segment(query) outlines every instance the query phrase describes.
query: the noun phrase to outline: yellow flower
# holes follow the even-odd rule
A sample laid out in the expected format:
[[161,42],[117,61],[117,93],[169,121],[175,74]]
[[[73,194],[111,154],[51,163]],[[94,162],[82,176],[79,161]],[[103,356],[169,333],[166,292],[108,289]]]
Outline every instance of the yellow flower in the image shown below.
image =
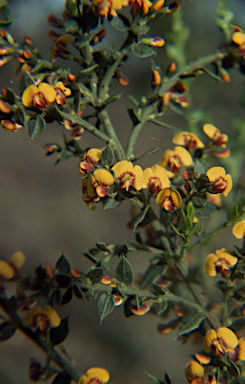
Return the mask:
[[192,164],[192,158],[190,154],[186,149],[181,147],[182,146],[176,146],[174,150],[168,149],[164,154],[161,160],[160,165],[164,167],[165,168],[170,168],[174,173],[178,173],[181,166],[188,166]]
[[210,253],[207,257],[205,261],[205,266],[204,264],[205,272],[210,276],[214,276],[218,273],[220,273],[224,276],[228,276],[230,273],[231,268],[235,266],[238,260],[238,259],[223,248],[219,250],[216,250],[216,254]]
[[93,3],[96,8],[96,10],[100,16],[105,17],[107,18],[108,14],[115,17],[116,16],[117,16],[116,10],[121,10],[122,6],[126,6],[129,4],[129,0],[92,0]]
[[181,196],[177,190],[169,188],[165,188],[159,192],[156,198],[156,201],[159,206],[168,211],[173,211],[177,209],[181,208],[182,203],[182,199]]
[[245,34],[243,32],[239,31],[235,32],[232,36],[232,40],[235,44],[240,45],[238,46],[242,49],[245,49]]
[[237,223],[233,226],[232,232],[235,237],[239,239],[245,238],[245,220],[244,220],[242,221],[241,221]]
[[71,91],[70,89],[65,87],[62,81],[58,81],[54,87],[56,92],[56,103],[59,105],[65,105],[66,103],[66,102],[65,98],[71,95]]
[[53,86],[50,85],[46,83],[40,83],[38,87],[37,86],[33,84],[28,86],[25,90],[22,96],[22,101],[24,106],[28,108],[32,108],[32,107],[43,110],[50,104],[54,103],[55,102],[56,96],[56,92]]
[[144,178],[142,186],[142,188],[149,188],[149,192],[153,195],[156,195],[160,190],[170,186],[170,182],[167,176],[164,168],[158,165],[155,165],[150,168],[146,168],[144,171]]
[[108,193],[109,187],[110,185],[114,184],[114,179],[111,173],[108,171],[104,169],[98,169],[94,171],[95,172],[89,174],[88,185],[88,192],[89,196],[91,193],[91,198],[94,194],[94,190],[96,194],[96,195],[100,197],[104,197]]
[[25,315],[22,320],[22,325],[29,328],[29,327],[33,328],[39,333],[44,336],[50,328],[54,328],[59,326],[61,322],[60,318],[58,314],[55,310],[53,310],[51,306],[47,306],[43,308],[39,307],[41,306],[36,306],[29,310]]
[[215,147],[220,146],[225,148],[226,147],[226,143],[228,140],[228,136],[224,134],[222,134],[218,128],[217,128],[212,124],[204,124],[203,129],[204,133],[212,140],[210,144],[210,146]]
[[109,373],[106,369],[98,367],[91,367],[86,373],[86,375],[82,375],[79,380],[78,384],[104,384],[108,382],[110,377]]
[[219,327],[216,332],[214,329],[210,329],[205,335],[203,344],[205,352],[210,353],[214,353],[218,356],[225,356],[228,351],[236,348],[238,344],[238,339],[234,332],[230,329],[225,327]]
[[210,168],[207,172],[207,176],[211,184],[209,191],[211,193],[222,193],[226,197],[231,190],[232,188],[232,179],[230,175],[226,173],[224,168],[220,167],[212,167],[214,168]]
[[131,11],[133,15],[135,15],[142,11],[143,15],[145,15],[149,12],[149,8],[153,5],[152,4],[149,0],[130,0],[131,6]]
[[236,350],[236,354],[237,356],[236,355],[237,360],[241,360],[244,361],[245,359],[245,340],[244,338],[240,338],[242,339],[239,339],[239,343]]
[[21,268],[24,263],[25,259],[25,257],[23,253],[19,251],[15,252],[15,254],[14,252],[8,262],[1,260],[0,261],[0,281],[5,281],[12,280],[16,275],[16,274]]
[[80,163],[80,172],[84,174],[89,172],[95,168],[94,166],[100,161],[101,157],[102,151],[96,148],[91,148],[93,149],[88,150],[85,154],[82,161]]
[[114,171],[116,179],[120,180],[121,182],[121,188],[125,188],[127,192],[131,186],[132,187],[137,190],[141,190],[144,178],[143,171],[140,166],[136,165],[137,166],[133,166],[133,163],[129,161],[125,160],[124,160],[117,163],[112,167],[112,171]]
[[193,380],[199,382],[204,382],[204,369],[201,364],[195,361],[191,361],[186,365],[185,372],[186,379],[187,379],[190,384]]
[[175,144],[186,147],[187,151],[191,151],[196,148],[203,148],[205,147],[201,140],[194,134],[189,132],[180,132],[174,136],[172,142]]

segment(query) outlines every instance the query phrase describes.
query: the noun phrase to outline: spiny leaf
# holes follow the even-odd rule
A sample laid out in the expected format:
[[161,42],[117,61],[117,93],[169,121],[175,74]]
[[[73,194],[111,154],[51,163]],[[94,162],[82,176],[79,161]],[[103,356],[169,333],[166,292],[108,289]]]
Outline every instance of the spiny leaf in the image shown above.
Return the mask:
[[44,132],[46,124],[44,118],[40,115],[36,115],[38,116],[35,119],[31,119],[28,121],[27,128],[31,141],[38,137]]
[[177,335],[177,336],[181,336],[181,335],[189,333],[193,331],[198,328],[203,320],[204,320],[205,316],[201,314],[197,314],[193,316],[191,316],[190,320],[185,323],[181,328]]

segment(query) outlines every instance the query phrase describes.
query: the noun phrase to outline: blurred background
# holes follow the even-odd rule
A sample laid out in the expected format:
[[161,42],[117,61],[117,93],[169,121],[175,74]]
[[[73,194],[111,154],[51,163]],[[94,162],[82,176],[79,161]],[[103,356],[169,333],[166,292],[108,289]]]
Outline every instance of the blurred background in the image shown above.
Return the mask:
[[[134,240],[134,235],[125,225],[130,220],[129,203],[112,210],[103,211],[99,204],[93,212],[82,202],[81,183],[78,161],[73,158],[54,167],[55,157],[45,157],[44,144],[55,142],[62,143],[62,134],[65,130],[61,125],[48,125],[44,133],[33,142],[29,142],[27,133],[23,130],[12,134],[1,129],[0,149],[1,153],[0,172],[1,185],[0,190],[0,235],[1,259],[7,260],[14,251],[21,250],[26,254],[25,272],[30,274],[35,267],[48,261],[54,266],[62,251],[73,267],[83,269],[91,265],[82,254],[94,246],[95,242],[121,243]],[[71,331],[64,345],[67,352],[73,358],[78,370],[84,373],[90,366],[103,366],[111,372],[111,383],[147,384],[151,381],[144,375],[144,370],[161,379],[167,370],[174,382],[185,382],[184,368],[192,353],[200,351],[201,345],[181,345],[172,332],[169,336],[160,336],[156,328],[161,318],[151,315],[124,319],[123,308],[119,307],[100,325],[97,310],[97,302],[73,302],[58,311],[62,317],[69,315]],[[234,118],[245,119],[244,107],[240,101],[244,93],[244,77],[233,69],[230,83],[219,82],[205,75],[197,79],[191,87],[190,119],[195,119],[201,114],[223,132],[230,133],[234,126]],[[189,37],[186,47],[187,61],[212,53],[223,40],[223,36],[215,24],[216,0],[180,0],[183,21],[189,29]],[[19,43],[25,34],[33,39],[45,59],[50,59],[50,41],[47,35],[50,28],[47,23],[47,14],[62,15],[64,0],[11,0],[10,4],[14,15],[18,16],[10,30]],[[150,59],[131,58],[122,69],[130,79],[129,86],[123,87],[114,82],[113,93],[122,93],[121,101],[110,106],[111,120],[124,145],[132,125],[125,108],[133,106],[128,99],[129,93],[138,98],[149,95],[151,78]],[[9,341],[0,344],[0,384],[27,383],[29,360],[33,356],[44,363],[45,358],[24,336],[16,333]],[[147,125],[142,131],[136,149],[136,154],[157,147],[161,148],[160,152],[138,162],[143,168],[160,161],[163,151],[173,147],[172,140],[175,130]],[[9,87],[18,92],[18,78],[15,74],[16,64],[12,61],[5,67],[1,68],[0,87]],[[245,29],[245,0],[231,0],[227,1],[235,15],[234,23]],[[148,263],[148,254],[130,254],[130,262],[138,273],[143,273]],[[171,24],[171,16],[156,21],[152,35],[159,35],[168,40],[167,30]],[[164,122],[189,130],[185,119],[169,111],[164,117]],[[86,132],[79,144],[83,147],[100,146],[101,142]],[[224,247],[230,247],[230,230],[217,236],[216,241]],[[109,32],[103,47],[113,38],[119,48],[122,35],[108,27]],[[165,70],[169,62],[165,48],[155,61]],[[63,65],[69,67],[71,63],[63,61]]]

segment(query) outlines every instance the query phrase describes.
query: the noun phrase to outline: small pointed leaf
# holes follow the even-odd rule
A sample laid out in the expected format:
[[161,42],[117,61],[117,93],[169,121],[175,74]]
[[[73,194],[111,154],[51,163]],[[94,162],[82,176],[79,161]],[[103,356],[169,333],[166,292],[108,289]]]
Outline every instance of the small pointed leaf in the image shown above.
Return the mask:
[[65,340],[68,335],[69,331],[68,317],[67,317],[62,320],[61,319],[61,323],[58,327],[54,328],[51,328],[49,335],[50,341],[53,346],[60,344]]
[[100,319],[100,322],[102,322],[104,318],[108,316],[113,310],[115,306],[114,300],[113,296],[104,293],[102,294],[101,294],[98,300],[98,311]]
[[201,314],[198,313],[190,318],[181,328],[177,336],[180,336],[184,334],[187,334],[195,330],[196,329],[198,329],[202,321],[204,320],[205,316]]
[[129,262],[125,256],[122,256],[122,257],[116,269],[115,276],[117,280],[121,282],[127,286],[131,284],[133,280],[133,270]]

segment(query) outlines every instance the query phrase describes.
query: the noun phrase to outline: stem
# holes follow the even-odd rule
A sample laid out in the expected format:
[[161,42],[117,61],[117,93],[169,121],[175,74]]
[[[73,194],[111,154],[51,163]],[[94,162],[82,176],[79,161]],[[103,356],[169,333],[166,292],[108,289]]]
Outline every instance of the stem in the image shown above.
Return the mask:
[[173,86],[180,80],[181,76],[191,73],[203,67],[208,64],[212,63],[218,60],[222,60],[226,55],[226,53],[219,52],[203,57],[202,57],[191,63],[185,66],[168,80],[162,84],[159,90],[157,95],[153,96],[154,101],[143,109],[143,112],[141,118],[141,122],[135,126],[133,128],[128,140],[126,151],[126,158],[130,160],[133,156],[134,147],[137,140],[139,134],[143,126],[147,122],[148,117],[155,107],[160,98],[167,92],[170,91]]
[[198,241],[192,245],[186,248],[185,250],[185,254],[186,254],[193,251],[196,247],[202,244],[211,238],[217,233],[221,230],[230,226],[236,223],[234,222],[227,221],[212,230],[207,234],[204,236]]
[[[108,143],[111,141],[110,137],[105,134],[89,123],[85,120],[77,116],[72,115],[64,112],[61,112],[62,117],[65,119],[75,123],[81,126],[91,133],[93,134],[103,141],[107,143]],[[112,142],[111,145],[113,146]]]
[[112,124],[107,110],[105,108],[98,113],[98,116],[107,134],[111,139],[113,144],[112,146],[118,161],[125,160],[125,154],[122,146],[114,129]]

